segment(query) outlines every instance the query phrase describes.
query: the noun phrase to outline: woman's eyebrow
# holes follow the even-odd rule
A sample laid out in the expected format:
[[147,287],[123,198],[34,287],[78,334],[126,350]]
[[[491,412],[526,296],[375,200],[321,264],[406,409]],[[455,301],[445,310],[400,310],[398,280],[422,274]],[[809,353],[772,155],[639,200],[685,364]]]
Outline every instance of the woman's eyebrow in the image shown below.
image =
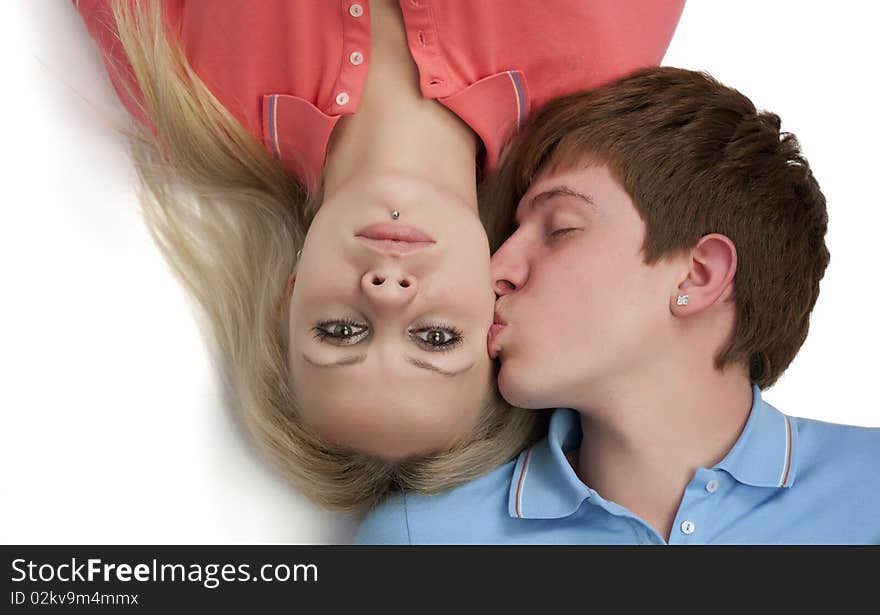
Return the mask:
[[470,369],[477,363],[475,362],[457,370],[451,371],[446,370],[426,361],[421,360],[413,357],[406,357],[407,362],[421,368],[436,372],[446,376],[453,377]]
[[325,368],[351,365],[363,362],[366,359],[367,355],[365,354],[348,357],[332,362],[324,363],[313,360],[304,353],[301,355],[305,361],[313,366]]
[[[406,357],[407,362],[417,367],[441,374],[449,377],[453,377],[465,372],[472,368],[476,363],[476,361],[462,368],[452,371],[446,370],[429,362],[413,357]],[[302,356],[305,361],[314,366],[322,368],[330,368],[351,365],[363,362],[367,356],[366,354],[358,355],[341,359],[337,361],[326,363],[319,362],[312,359],[303,352]]]
[[[579,199],[592,208],[595,208],[595,203],[592,197],[579,192],[567,186],[555,186],[537,194],[530,199],[525,208],[530,211],[534,211],[551,199],[560,196],[567,196]],[[518,226],[521,222],[521,212],[523,208],[517,208],[515,219]]]

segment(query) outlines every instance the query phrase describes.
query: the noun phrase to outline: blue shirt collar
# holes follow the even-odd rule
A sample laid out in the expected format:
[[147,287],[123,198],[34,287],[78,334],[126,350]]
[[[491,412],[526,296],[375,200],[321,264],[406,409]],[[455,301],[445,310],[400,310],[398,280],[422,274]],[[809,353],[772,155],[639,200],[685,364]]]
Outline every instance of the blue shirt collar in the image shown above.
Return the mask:
[[[577,411],[560,407],[552,413],[547,436],[520,454],[515,467],[509,491],[509,513],[511,517],[543,519],[561,518],[573,514],[585,500],[595,493],[578,478],[565,456],[565,451],[579,446],[581,438],[580,417]],[[748,420],[740,436],[725,458],[714,467],[725,470],[741,483],[759,487],[791,487],[794,482],[797,466],[797,428],[790,418],[762,399],[760,388],[753,384],[753,401]]]
[[565,408],[558,408],[552,413],[547,436],[520,454],[514,472],[509,495],[509,512],[512,517],[545,519],[565,517],[575,512],[586,498],[590,497],[591,491],[578,477],[564,455],[564,451],[578,447],[581,439],[580,416],[576,410]]
[[760,387],[753,385],[753,402],[749,417],[741,435],[724,459],[715,466],[726,471],[741,483],[759,487],[790,488],[794,483],[797,467],[797,427],[790,418],[762,399]]

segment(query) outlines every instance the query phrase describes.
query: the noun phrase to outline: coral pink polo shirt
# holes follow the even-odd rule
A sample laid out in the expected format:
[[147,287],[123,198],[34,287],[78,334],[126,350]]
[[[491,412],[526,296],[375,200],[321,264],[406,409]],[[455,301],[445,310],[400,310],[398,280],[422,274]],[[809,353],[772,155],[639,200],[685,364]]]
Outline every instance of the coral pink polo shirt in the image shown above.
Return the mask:
[[[491,171],[508,136],[536,109],[552,98],[600,85],[640,68],[660,64],[684,7],[682,0],[399,0],[411,54],[419,71],[421,93],[450,109],[472,128],[485,145],[485,171]],[[341,116],[356,113],[370,63],[370,0],[165,0],[169,28],[179,36],[190,64],[212,93],[266,148],[300,178],[320,178],[330,133]],[[107,67],[128,65],[113,30],[108,0],[73,0],[89,31],[98,44]],[[110,69],[113,84],[123,104],[137,119],[145,120],[120,86],[119,77]]]

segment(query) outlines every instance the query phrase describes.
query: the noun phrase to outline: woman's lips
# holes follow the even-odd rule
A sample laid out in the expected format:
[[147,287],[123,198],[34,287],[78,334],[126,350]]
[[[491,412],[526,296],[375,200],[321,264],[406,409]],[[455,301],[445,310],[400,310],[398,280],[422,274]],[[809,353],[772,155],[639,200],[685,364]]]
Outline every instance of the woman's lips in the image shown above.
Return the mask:
[[379,252],[394,254],[403,254],[427,248],[433,244],[433,242],[413,242],[383,239],[376,239],[358,236],[357,239],[368,246],[372,249]]
[[385,253],[398,254],[403,254],[426,248],[434,244],[434,239],[426,233],[417,228],[395,223],[376,223],[360,229],[355,235],[358,240],[366,244],[373,250]]
[[368,239],[412,243],[435,243],[435,240],[429,235],[423,231],[415,227],[402,225],[395,223],[384,222],[370,225],[361,229],[355,233],[355,236]]

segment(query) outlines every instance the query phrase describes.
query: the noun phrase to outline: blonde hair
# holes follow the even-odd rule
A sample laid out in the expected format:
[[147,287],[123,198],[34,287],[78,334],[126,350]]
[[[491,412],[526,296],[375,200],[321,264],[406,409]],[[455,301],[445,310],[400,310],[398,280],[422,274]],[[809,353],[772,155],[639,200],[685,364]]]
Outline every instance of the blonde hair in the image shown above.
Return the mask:
[[503,401],[494,382],[486,393],[481,418],[469,438],[447,451],[390,462],[324,441],[301,422],[287,359],[286,285],[309,226],[320,204],[320,194],[308,195],[302,184],[215,98],[191,68],[180,45],[165,34],[161,2],[113,1],[112,13],[118,38],[130,67],[117,66],[116,71],[130,70],[131,81],[119,79],[152,127],[134,123],[134,130],[125,129],[139,182],[138,194],[148,231],[201,314],[200,325],[208,330],[211,349],[247,429],[267,457],[295,487],[320,506],[348,512],[372,506],[391,491],[404,490],[430,494],[467,482],[505,463],[540,436],[548,418],[544,413],[511,407]]

